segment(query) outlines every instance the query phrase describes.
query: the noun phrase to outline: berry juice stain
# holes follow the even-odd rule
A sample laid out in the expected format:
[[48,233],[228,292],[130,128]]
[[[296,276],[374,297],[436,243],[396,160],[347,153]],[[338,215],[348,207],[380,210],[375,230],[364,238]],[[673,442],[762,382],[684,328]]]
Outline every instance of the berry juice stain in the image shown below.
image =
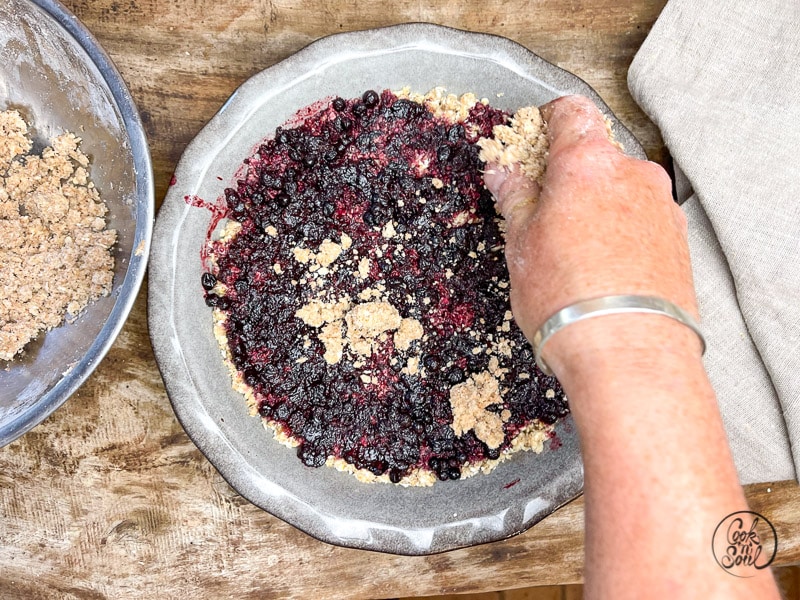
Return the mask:
[[[537,371],[531,347],[514,323],[503,319],[510,309],[500,221],[483,180],[476,139],[491,136],[493,127],[508,120],[505,112],[477,103],[463,123],[452,124],[413,101],[370,90],[357,99],[327,98],[305,108],[256,148],[237,171],[237,182],[214,204],[189,196],[187,202],[213,211],[209,237],[222,218],[232,219],[242,226],[234,237],[225,243],[208,239],[215,263],[203,276],[206,303],[226,313],[225,329],[231,361],[255,395],[260,416],[297,441],[297,455],[307,466],[320,467],[332,456],[396,483],[416,469],[431,470],[439,480],[460,478],[463,465],[498,458],[520,431],[536,419],[550,425],[569,412],[559,383]],[[376,343],[369,358],[347,355],[334,365],[326,362],[318,331],[294,315],[322,292],[329,298],[350,298],[357,304],[359,295],[376,287],[403,318],[417,319],[427,334],[409,349],[418,358],[422,374],[405,368],[390,336]],[[485,350],[503,337],[508,351],[495,353],[496,366],[503,370],[502,403],[489,408],[505,414],[504,441],[499,448],[489,448],[470,431],[457,438],[451,426],[450,388],[489,368],[491,357]],[[294,256],[298,248],[317,250],[325,239],[338,243],[346,236],[352,244],[322,278]],[[360,272],[356,263],[367,258],[367,271]]]
[[228,207],[219,201],[213,202],[206,201],[195,195],[184,196],[184,202],[190,206],[206,209],[212,214],[206,234],[206,242],[201,249],[200,257],[203,267],[207,269],[211,267],[209,261],[212,248],[212,239],[214,232],[224,218],[227,217]]

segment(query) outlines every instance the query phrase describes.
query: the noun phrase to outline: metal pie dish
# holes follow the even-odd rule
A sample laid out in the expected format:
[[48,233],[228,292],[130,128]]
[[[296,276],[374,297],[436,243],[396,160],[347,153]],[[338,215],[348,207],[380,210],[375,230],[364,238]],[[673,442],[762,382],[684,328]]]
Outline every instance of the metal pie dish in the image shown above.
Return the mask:
[[634,155],[645,156],[639,144],[585,82],[505,38],[456,30],[428,24],[409,24],[380,29],[335,35],[320,40],[246,81],[187,147],[156,222],[149,279],[149,326],[156,357],[177,417],[193,441],[236,491],[258,506],[322,541],[343,546],[408,555],[430,554],[507,538],[522,532],[576,496],[582,491],[583,471],[577,436],[570,416],[556,424],[557,443],[540,454],[521,451],[489,473],[421,488],[361,483],[353,476],[328,468],[307,468],[298,460],[295,450],[279,444],[248,411],[244,398],[234,390],[212,331],[211,309],[205,305],[200,281],[203,267],[200,257],[212,216],[209,210],[187,204],[186,198],[196,197],[213,204],[226,187],[235,187],[235,173],[260,142],[303,107],[327,96],[355,97],[367,90],[400,89],[406,86],[423,93],[439,85],[456,94],[471,92],[510,112],[522,106],[539,105],[562,95],[578,93],[591,97],[612,121],[616,136]]
[[118,241],[114,249],[115,265],[112,293],[90,304],[76,320],[42,334],[26,346],[24,354],[12,361],[0,361],[0,446],[7,444],[42,421],[68,399],[90,375],[112,345],[127,318],[144,277],[154,216],[153,176],[149,152],[139,116],[129,92],[110,59],[84,26],[58,2],[47,0],[12,0],[0,5],[0,110],[17,109],[29,124],[36,152],[49,145],[53,137],[70,130],[82,139],[81,149],[90,159],[89,175],[108,206],[107,226],[118,231]]

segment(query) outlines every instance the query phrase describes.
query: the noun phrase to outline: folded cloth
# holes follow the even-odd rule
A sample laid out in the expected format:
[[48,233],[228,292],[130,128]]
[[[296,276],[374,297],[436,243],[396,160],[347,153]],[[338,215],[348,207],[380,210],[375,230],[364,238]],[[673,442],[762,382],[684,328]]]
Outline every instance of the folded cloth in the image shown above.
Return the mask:
[[[742,484],[795,478],[800,467],[800,159],[800,3],[777,0],[670,0],[635,58],[627,76],[633,97],[659,128],[676,165],[690,231],[690,246],[702,320],[708,339],[706,366],[715,389]],[[701,444],[703,440],[683,441]]]

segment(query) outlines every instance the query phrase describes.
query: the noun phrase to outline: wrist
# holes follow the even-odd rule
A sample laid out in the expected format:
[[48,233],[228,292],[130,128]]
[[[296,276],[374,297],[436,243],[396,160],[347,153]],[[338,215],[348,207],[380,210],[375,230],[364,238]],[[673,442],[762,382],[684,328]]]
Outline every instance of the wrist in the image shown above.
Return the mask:
[[[573,324],[554,335],[546,347],[545,358],[564,388],[588,461],[610,456],[612,462],[624,461],[632,470],[636,461],[627,454],[631,447],[667,456],[677,441],[702,437],[721,440],[714,448],[721,453],[725,439],[714,394],[704,368],[699,338],[690,328],[668,317],[644,314],[597,317]],[[646,461],[639,466],[646,470]]]
[[594,385],[607,380],[625,382],[630,385],[638,381],[650,385],[664,378],[670,378],[677,372],[704,372],[702,362],[703,345],[696,333],[689,327],[671,318],[654,314],[621,314],[591,318],[570,324],[554,334],[544,347],[542,357],[567,389],[586,383]]

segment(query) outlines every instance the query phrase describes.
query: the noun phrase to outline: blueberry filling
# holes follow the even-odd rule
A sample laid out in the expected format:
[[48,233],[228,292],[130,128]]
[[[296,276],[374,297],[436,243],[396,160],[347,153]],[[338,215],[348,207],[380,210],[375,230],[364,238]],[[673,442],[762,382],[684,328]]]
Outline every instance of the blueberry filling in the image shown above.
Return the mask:
[[[225,190],[226,216],[242,226],[234,237],[210,242],[215,266],[201,278],[207,304],[225,313],[224,328],[231,360],[257,399],[259,415],[297,442],[297,456],[306,465],[319,468],[332,456],[395,483],[418,469],[431,471],[439,480],[460,479],[464,465],[498,458],[522,429],[537,420],[551,425],[569,411],[558,381],[537,371],[530,346],[510,316],[501,222],[483,182],[476,139],[491,136],[493,126],[507,121],[507,113],[477,102],[463,123],[452,125],[414,101],[370,90],[357,99],[335,98],[292,127],[282,126],[247,159],[236,187]],[[365,355],[346,345],[334,362],[319,328],[297,317],[300,310],[323,297],[331,302],[345,297],[353,305],[368,300],[372,294],[396,308],[400,318],[419,322],[424,333],[401,347],[397,335],[378,335]],[[503,418],[502,442],[490,446],[471,430],[455,435],[450,390],[489,370],[497,374],[502,399],[485,410]],[[341,252],[330,262],[321,258],[326,245]]]

